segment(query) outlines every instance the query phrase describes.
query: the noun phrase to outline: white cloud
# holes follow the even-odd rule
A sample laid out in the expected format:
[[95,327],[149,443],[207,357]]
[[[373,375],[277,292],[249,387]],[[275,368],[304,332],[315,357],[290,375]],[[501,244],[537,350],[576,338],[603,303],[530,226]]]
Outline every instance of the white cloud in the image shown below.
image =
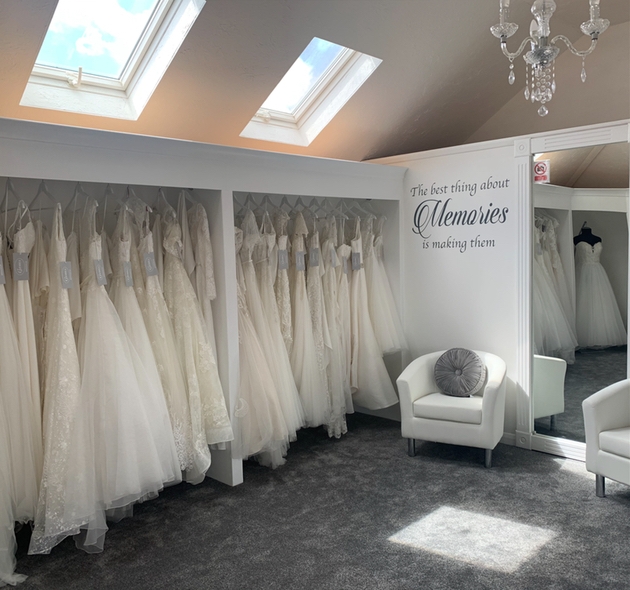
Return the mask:
[[133,48],[151,13],[150,9],[138,14],[131,14],[121,7],[116,0],[60,0],[50,26],[50,31],[62,34],[72,28],[84,28],[85,32],[76,42],[76,50],[83,55],[94,56],[103,55],[107,53],[121,66],[125,64]]
[[291,112],[299,103],[309,89],[313,81],[312,66],[306,63],[300,58],[298,58],[266,100],[262,107],[285,112]]

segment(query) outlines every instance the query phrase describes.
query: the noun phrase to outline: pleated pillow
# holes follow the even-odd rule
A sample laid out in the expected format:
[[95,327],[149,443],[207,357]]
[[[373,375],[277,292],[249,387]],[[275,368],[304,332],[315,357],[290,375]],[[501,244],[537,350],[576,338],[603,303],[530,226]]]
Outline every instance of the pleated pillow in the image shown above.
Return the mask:
[[468,397],[474,395],[482,389],[486,376],[486,368],[481,359],[475,352],[461,348],[452,348],[439,357],[435,365],[434,372],[435,381],[441,392],[447,395],[458,397]]

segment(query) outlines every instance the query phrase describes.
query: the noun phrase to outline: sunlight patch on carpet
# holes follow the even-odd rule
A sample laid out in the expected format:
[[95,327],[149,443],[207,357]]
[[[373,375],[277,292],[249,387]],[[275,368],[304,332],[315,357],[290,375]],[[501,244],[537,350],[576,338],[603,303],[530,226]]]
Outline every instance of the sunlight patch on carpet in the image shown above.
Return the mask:
[[427,551],[471,564],[480,567],[509,573],[514,572],[524,563],[530,559],[547,543],[557,535],[551,530],[445,506],[440,508],[389,537],[389,541],[395,543]]

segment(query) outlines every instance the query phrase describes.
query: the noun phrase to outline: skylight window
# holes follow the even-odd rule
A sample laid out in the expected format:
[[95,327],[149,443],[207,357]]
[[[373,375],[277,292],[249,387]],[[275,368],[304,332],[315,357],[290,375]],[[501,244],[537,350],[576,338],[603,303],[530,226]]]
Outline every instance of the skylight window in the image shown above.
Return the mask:
[[78,72],[80,66],[84,73],[116,79],[120,78],[159,4],[159,0],[101,0],[90,2],[83,0],[59,0],[59,1],[35,64]]
[[27,106],[133,120],[138,118],[177,52],[204,5],[206,0],[59,0],[20,104]]
[[244,137],[297,145],[308,146],[380,64],[381,60],[328,41],[315,37],[308,45],[265,101],[240,135]]

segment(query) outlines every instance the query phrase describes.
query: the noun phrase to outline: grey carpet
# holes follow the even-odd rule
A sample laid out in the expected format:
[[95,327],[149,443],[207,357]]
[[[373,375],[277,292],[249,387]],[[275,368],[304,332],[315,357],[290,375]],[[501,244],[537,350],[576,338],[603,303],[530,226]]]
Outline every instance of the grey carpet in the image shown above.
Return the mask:
[[[594,476],[586,473],[583,464],[500,444],[495,451],[493,468],[483,468],[483,450],[430,443],[418,444],[418,456],[408,458],[398,423],[364,415],[350,416],[350,432],[340,440],[330,440],[321,429],[301,432],[298,442],[292,445],[287,464],[273,472],[248,461],[245,466],[245,484],[231,488],[210,480],[198,486],[181,485],[164,491],[158,499],[137,507],[134,517],[111,526],[102,555],[88,555],[75,549],[73,540],[66,540],[48,556],[26,556],[27,531],[20,534],[19,571],[30,576],[20,589],[72,590],[101,589],[145,590],[242,589],[394,590],[409,589],[578,589],[629,588],[630,582],[630,488],[610,481],[605,499],[595,497]],[[415,522],[424,527],[425,549],[403,545],[387,540]],[[527,555],[531,545],[544,538],[550,539]],[[502,564],[505,569],[491,569],[478,563]]]
[[550,430],[550,420],[545,418],[535,421],[535,429],[537,433],[584,442],[585,438],[582,408],[582,401],[594,393],[613,383],[625,379],[627,375],[627,346],[619,346],[601,350],[585,349],[576,351],[575,363],[567,366],[565,381],[565,412],[557,416],[555,430]]

